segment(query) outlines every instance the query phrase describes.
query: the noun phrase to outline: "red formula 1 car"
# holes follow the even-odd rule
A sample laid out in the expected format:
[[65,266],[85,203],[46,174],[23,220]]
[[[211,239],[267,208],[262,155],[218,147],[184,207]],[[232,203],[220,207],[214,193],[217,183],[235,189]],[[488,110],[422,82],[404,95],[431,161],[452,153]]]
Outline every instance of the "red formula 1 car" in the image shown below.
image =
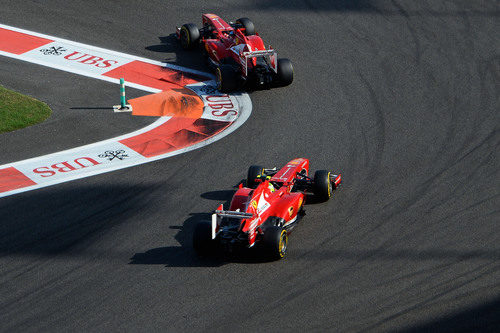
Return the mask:
[[289,59],[283,58],[278,59],[276,51],[270,48],[266,49],[261,38],[255,31],[254,24],[247,18],[241,18],[233,22],[227,23],[217,15],[211,14],[202,14],[203,27],[199,29],[194,23],[185,24],[175,31],[184,49],[191,49],[201,44],[208,63],[215,69],[218,89],[223,92],[229,92],[245,87],[256,87],[269,88],[273,86],[285,86],[291,84],[293,80],[293,67]]
[[238,248],[246,248],[257,247],[263,250],[273,259],[279,259],[285,256],[287,250],[288,236],[303,213],[303,207],[306,197],[306,193],[311,193],[320,201],[328,200],[341,182],[341,174],[335,175],[325,170],[319,170],[315,172],[314,177],[309,177],[309,159],[299,158],[291,161],[279,170],[275,169],[266,169],[260,166],[250,166],[245,187],[241,184],[231,200],[229,210],[224,210],[221,204],[214,213],[211,221],[201,222],[196,225],[193,237],[193,245],[196,252],[201,256],[212,254],[218,249],[231,252]]

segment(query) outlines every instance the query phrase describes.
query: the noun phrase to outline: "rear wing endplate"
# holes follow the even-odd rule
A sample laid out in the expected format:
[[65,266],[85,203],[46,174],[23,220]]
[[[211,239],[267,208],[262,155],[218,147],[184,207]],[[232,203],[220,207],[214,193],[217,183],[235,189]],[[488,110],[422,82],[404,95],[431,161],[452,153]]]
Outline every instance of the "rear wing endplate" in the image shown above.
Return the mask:
[[217,232],[217,227],[219,226],[220,220],[222,217],[226,217],[244,219],[252,218],[255,216],[254,215],[250,213],[246,213],[238,211],[226,211],[222,209],[222,205],[220,205],[218,209],[212,214],[212,218],[211,222],[212,226],[212,239],[215,239]]
[[[243,63],[243,65],[245,72],[245,76],[249,75],[248,74],[248,59],[258,57],[265,57],[268,61],[270,65],[270,66],[275,73],[277,73],[277,53],[274,49],[270,49],[268,50],[246,51],[241,54],[240,57]],[[244,60],[243,62],[243,58],[244,56]]]

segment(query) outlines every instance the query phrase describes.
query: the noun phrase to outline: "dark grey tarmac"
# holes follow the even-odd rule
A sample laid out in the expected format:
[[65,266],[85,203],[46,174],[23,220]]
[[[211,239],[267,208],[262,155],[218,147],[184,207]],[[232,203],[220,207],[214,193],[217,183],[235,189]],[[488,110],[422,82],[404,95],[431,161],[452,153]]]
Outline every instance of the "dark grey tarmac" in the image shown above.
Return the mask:
[[[202,12],[214,12],[229,20],[249,16],[265,40],[295,64],[295,82],[289,87],[251,93],[254,111],[247,123],[231,135],[202,149],[156,162],[0,199],[0,332],[61,331],[342,331],[494,331],[500,324],[500,215],[499,211],[500,7],[498,0],[354,1],[145,1],[0,1],[0,23],[153,59],[204,70],[201,55],[182,51],[169,35],[180,23],[200,23]],[[298,156],[310,158],[313,169],[330,168],[343,173],[345,183],[330,202],[305,206],[307,214],[290,239],[288,258],[278,262],[198,260],[191,247],[191,233],[196,222],[204,218],[221,202],[226,202],[251,163],[277,167]],[[48,102],[55,112],[47,122],[11,133],[0,134],[0,164],[71,148],[141,128],[155,120],[114,113],[105,108],[117,103],[119,86],[0,56],[0,84]],[[146,94],[129,88],[130,98]]]

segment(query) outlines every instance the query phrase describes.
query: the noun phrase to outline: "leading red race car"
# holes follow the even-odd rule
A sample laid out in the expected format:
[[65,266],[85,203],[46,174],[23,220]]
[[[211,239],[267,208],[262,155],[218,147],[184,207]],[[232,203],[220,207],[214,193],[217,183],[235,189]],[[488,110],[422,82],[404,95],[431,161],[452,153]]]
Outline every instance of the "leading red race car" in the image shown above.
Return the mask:
[[307,192],[311,192],[321,201],[327,201],[341,183],[341,174],[335,175],[326,170],[319,170],[315,172],[314,177],[309,177],[309,160],[304,158],[298,158],[289,162],[281,169],[266,169],[260,166],[253,166],[249,168],[245,188],[241,184],[231,200],[229,210],[224,210],[222,203],[212,216],[212,220],[198,223],[195,228],[193,236],[193,245],[196,252],[201,256],[212,254],[219,248],[231,252],[238,248],[260,247],[273,259],[279,259],[284,257],[287,251],[288,235],[295,226],[298,220],[303,214],[303,207]]
[[276,50],[270,48],[266,49],[262,39],[255,31],[254,24],[247,18],[241,18],[233,22],[226,23],[222,18],[213,14],[202,14],[202,20],[203,26],[200,30],[194,23],[185,24],[181,27],[176,29],[176,34],[184,49],[191,49],[201,44],[208,63],[215,69],[218,89],[223,92],[230,92],[250,85],[267,88],[274,86],[287,86],[293,82],[293,66],[289,59],[283,58],[278,59]]

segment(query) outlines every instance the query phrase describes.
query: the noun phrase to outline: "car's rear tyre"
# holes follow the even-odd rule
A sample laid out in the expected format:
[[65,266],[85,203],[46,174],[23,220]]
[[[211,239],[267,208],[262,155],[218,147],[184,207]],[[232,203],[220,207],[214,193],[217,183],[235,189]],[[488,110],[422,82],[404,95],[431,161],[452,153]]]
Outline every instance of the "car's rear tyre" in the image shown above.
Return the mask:
[[220,64],[216,69],[216,75],[217,89],[222,92],[232,92],[238,88],[238,80],[237,73],[233,66],[229,64]]
[[184,49],[189,50],[187,49],[192,49],[197,45],[198,45],[200,37],[200,32],[198,28],[195,24],[191,23],[187,23],[189,24],[185,24],[181,27],[180,34],[180,39],[181,45]]
[[313,191],[314,195],[321,201],[328,201],[331,196],[333,192],[333,188],[332,184],[330,180],[330,172],[326,170],[319,170],[314,173]]
[[277,73],[278,85],[281,86],[285,86],[289,85],[293,82],[294,72],[292,64],[290,60],[286,58],[282,58],[278,59]]
[[256,182],[257,178],[258,178],[264,175],[264,167],[256,165],[251,165],[248,170],[247,177],[246,186],[250,188],[254,188],[259,184]]
[[273,226],[267,228],[263,236],[263,242],[264,248],[268,255],[270,259],[274,260],[278,260],[284,258],[287,252],[288,238],[288,234],[286,230],[282,227],[277,226]]
[[249,19],[245,17],[246,18],[238,18],[240,19],[236,20],[236,23],[242,25],[245,29],[245,35],[248,36],[255,35],[255,28],[253,22]]
[[193,235],[193,247],[198,256],[202,257],[211,256],[215,254],[217,247],[216,241],[212,239],[212,229],[211,223],[207,221],[203,221],[198,223],[195,227]]

